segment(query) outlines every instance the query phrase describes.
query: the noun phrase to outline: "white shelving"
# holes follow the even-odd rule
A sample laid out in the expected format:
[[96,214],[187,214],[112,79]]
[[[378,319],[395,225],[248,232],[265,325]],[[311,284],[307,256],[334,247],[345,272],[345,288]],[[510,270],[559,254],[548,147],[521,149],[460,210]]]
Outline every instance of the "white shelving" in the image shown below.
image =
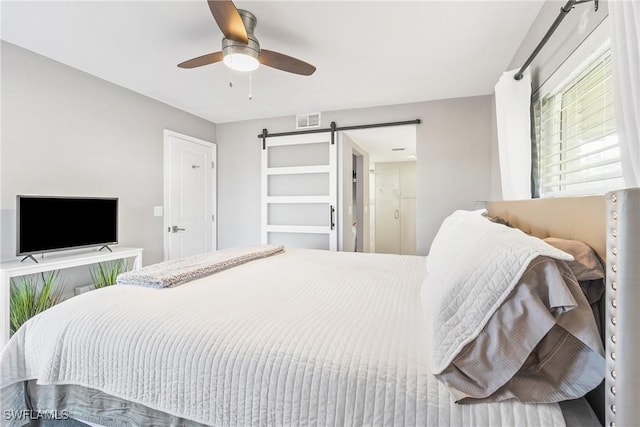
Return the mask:
[[134,248],[114,246],[111,253],[106,250],[100,251],[93,249],[70,253],[51,253],[42,258],[37,258],[37,264],[30,259],[0,263],[0,305],[2,309],[0,317],[0,349],[9,341],[10,327],[10,293],[11,279],[15,277],[93,264],[120,259],[133,258],[133,270],[141,269],[142,263],[142,248]]

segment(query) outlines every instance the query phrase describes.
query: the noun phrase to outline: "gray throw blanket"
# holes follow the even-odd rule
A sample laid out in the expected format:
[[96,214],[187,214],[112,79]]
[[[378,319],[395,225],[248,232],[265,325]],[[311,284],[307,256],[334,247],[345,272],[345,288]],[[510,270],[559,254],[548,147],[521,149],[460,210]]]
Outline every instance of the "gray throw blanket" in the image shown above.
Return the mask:
[[271,256],[284,252],[284,247],[280,245],[259,245],[250,247],[236,248],[216,251],[175,260],[166,261],[148,266],[141,269],[120,274],[117,279],[117,285],[133,285],[157,288],[174,287],[189,281],[193,280],[254,260]]

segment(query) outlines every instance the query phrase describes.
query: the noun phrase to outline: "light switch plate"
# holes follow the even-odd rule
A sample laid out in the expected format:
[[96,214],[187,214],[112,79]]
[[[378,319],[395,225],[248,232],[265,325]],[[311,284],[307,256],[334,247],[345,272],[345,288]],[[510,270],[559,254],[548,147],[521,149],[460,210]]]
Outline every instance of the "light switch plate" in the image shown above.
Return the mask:
[[154,210],[153,212],[155,217],[162,217],[163,215],[163,207],[161,206],[154,206]]

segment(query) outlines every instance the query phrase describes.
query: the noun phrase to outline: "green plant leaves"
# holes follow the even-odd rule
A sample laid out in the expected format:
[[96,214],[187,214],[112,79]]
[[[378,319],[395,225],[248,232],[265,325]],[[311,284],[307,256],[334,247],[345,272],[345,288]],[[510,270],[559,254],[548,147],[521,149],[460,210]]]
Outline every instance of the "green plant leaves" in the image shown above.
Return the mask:
[[[58,271],[52,271],[47,274],[27,276],[22,276],[12,281],[10,296],[10,330],[11,334],[15,333],[23,323],[32,317],[60,302],[63,288],[57,285],[59,277]],[[115,284],[118,275],[127,269],[126,263],[122,258],[111,262],[98,263],[90,272],[96,289]]]
[[94,268],[90,270],[93,283],[96,289],[115,284],[118,275],[126,270],[124,260],[120,259],[111,262],[99,263]]
[[32,276],[23,276],[13,281],[10,294],[10,330],[12,334],[16,332],[22,324],[32,317],[60,302],[62,295],[62,287],[56,286],[58,279],[58,271],[54,271],[42,276],[42,284],[40,285],[40,276],[36,275]]

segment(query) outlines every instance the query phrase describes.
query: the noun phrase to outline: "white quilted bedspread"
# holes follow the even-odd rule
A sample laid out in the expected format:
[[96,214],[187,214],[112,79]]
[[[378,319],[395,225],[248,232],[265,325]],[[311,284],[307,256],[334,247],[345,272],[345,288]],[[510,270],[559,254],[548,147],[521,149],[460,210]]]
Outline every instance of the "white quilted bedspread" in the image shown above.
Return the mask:
[[528,405],[517,403],[455,405],[447,390],[430,374],[419,290],[425,271],[425,257],[342,253],[288,249],[284,254],[254,261],[171,289],[153,289],[134,286],[115,286],[79,295],[34,318],[13,337],[0,358],[0,381],[3,409],[22,392],[20,381],[36,378],[40,384],[75,384],[89,387],[175,415],[209,425],[242,426],[311,426],[564,426],[559,405]]

